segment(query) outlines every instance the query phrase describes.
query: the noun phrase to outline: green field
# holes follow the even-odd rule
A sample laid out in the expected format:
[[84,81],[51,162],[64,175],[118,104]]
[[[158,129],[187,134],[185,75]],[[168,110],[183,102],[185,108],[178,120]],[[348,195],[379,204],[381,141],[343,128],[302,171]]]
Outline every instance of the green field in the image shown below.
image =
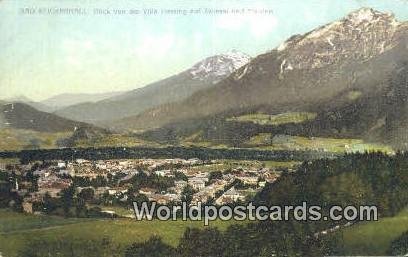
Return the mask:
[[316,113],[304,112],[288,112],[284,113],[275,115],[266,114],[262,113],[250,114],[240,116],[227,119],[229,121],[250,122],[261,125],[277,125],[293,123],[300,123],[304,122],[308,120],[312,120],[316,117]]
[[395,217],[385,218],[378,221],[359,224],[348,228],[343,231],[343,238],[345,242],[345,246],[346,254],[351,255],[385,255],[390,243],[404,232],[408,230],[408,210],[405,210]]
[[0,129],[0,151],[9,151],[26,149],[30,149],[43,148],[43,149],[56,148],[57,146],[57,141],[69,137],[72,133],[68,132],[58,133],[50,133],[38,132],[30,130],[16,129]]
[[252,169],[260,169],[263,167],[263,163],[259,161],[253,160],[255,161],[241,160],[217,160],[217,163],[207,164],[196,166],[191,167],[190,169],[204,172],[221,171],[225,171],[231,169],[241,168]]
[[[175,246],[186,227],[203,227],[203,223],[198,221],[137,221],[129,219],[75,219],[71,218],[67,219],[51,216],[37,216],[12,212],[7,210],[0,210],[0,252],[5,256],[15,256],[28,240],[35,238],[38,239],[51,240],[58,238],[75,238],[79,240],[100,240],[105,237],[111,238],[114,244],[119,246],[122,249],[134,242],[144,241],[153,235],[161,236],[166,243]],[[355,255],[385,255],[390,243],[390,242],[406,231],[408,231],[408,209],[395,217],[385,218],[375,222],[364,223],[347,228],[342,231],[342,235],[345,243],[346,254]],[[228,222],[216,221],[211,224],[222,230],[226,229],[232,222]]]
[[199,147],[218,148],[229,148],[227,145],[220,142],[209,141],[204,138],[203,133],[205,133],[201,130],[189,136],[184,138],[180,143],[181,146],[188,147]]
[[[56,238],[74,238],[80,240],[101,240],[106,237],[111,238],[114,244],[119,246],[121,249],[135,242],[140,242],[148,239],[150,236],[157,235],[162,237],[164,242],[174,246],[177,244],[186,227],[204,227],[203,222],[199,221],[137,221],[130,219],[117,219],[113,220],[107,219],[67,219],[56,217],[44,217],[18,213],[4,210],[0,210],[0,251],[4,256],[11,257],[15,256],[24,245],[28,241],[33,238],[37,239],[52,240]],[[215,226],[222,230],[226,229],[231,223],[229,222],[215,221],[209,226]]]
[[102,137],[85,140],[78,140],[76,143],[76,147],[93,147],[97,148],[108,147],[136,147],[140,146],[159,147],[163,147],[167,145],[163,145],[149,141],[144,140],[135,136],[128,135],[124,134],[123,135],[119,134],[109,134],[111,135],[106,135]]
[[308,150],[334,152],[356,152],[375,151],[379,151],[392,154],[394,152],[392,148],[388,146],[379,144],[367,143],[360,139],[344,138],[334,138],[312,137],[308,137],[285,135],[276,135],[272,137],[272,135],[268,133],[261,133],[250,138],[246,143],[249,147],[267,150],[299,150],[306,151]]
[[265,161],[263,162],[266,168],[276,169],[283,168],[294,168],[300,165],[302,163],[298,161]]

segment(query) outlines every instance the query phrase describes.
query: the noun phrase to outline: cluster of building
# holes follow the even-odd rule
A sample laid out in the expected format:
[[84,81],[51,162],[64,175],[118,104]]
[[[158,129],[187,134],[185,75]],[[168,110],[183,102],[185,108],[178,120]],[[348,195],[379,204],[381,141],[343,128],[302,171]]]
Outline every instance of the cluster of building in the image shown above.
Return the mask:
[[[199,203],[206,203],[211,200],[216,204],[221,205],[235,202],[239,200],[244,201],[250,196],[253,195],[266,185],[266,183],[273,183],[277,178],[279,173],[273,170],[263,168],[261,169],[253,169],[239,168],[233,169],[228,172],[223,172],[221,177],[209,180],[211,172],[200,171],[200,169],[194,169],[183,168],[175,171],[183,173],[188,180],[178,180],[174,181],[174,187],[169,188],[166,192],[161,193],[154,189],[150,188],[143,188],[138,192],[147,196],[150,201],[155,201],[164,204],[173,201],[180,201],[185,187],[190,186],[195,192],[192,197],[191,205],[195,205]],[[173,177],[175,173],[169,170],[155,172],[163,176]],[[241,188],[234,188],[238,180]]]
[[[79,193],[86,188],[92,188],[96,199],[106,196],[123,201],[127,201],[130,195],[129,189],[132,187],[131,180],[136,174],[142,172],[148,176],[154,175],[173,179],[175,185],[161,191],[157,188],[143,187],[136,192],[132,191],[133,196],[140,194],[146,196],[150,201],[154,201],[164,205],[169,203],[182,201],[185,188],[189,185],[193,190],[191,204],[212,202],[221,205],[247,199],[248,195],[253,195],[263,187],[267,182],[272,183],[277,177],[279,173],[273,170],[264,168],[238,167],[227,171],[220,170],[222,176],[212,177],[208,166],[216,167],[217,160],[204,162],[198,159],[147,159],[125,160],[105,160],[93,161],[81,159],[69,161],[54,161],[45,165],[39,165],[33,170],[34,164],[26,165],[16,165],[15,169],[22,175],[30,171],[37,179],[37,187],[35,192],[31,181],[15,181],[15,191],[24,198],[25,206],[29,206],[30,203],[41,201],[45,195],[57,198],[61,196],[61,191],[68,188],[72,185],[74,177],[81,177],[91,180],[100,177],[106,178],[120,175],[114,185],[93,187],[76,187],[75,192]],[[183,174],[182,178],[175,174]],[[27,212],[31,208],[27,207]]]

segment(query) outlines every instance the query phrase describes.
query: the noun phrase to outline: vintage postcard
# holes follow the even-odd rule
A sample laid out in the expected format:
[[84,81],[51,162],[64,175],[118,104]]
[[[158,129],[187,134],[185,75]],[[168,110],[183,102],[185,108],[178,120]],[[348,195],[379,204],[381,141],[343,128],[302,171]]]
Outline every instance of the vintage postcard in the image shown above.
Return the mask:
[[0,257],[237,257],[408,256],[408,0],[213,0],[0,0]]

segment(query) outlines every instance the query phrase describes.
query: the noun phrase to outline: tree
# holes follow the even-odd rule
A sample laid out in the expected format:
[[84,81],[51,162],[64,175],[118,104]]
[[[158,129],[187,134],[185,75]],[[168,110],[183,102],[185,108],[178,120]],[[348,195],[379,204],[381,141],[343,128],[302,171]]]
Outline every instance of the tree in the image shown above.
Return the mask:
[[140,204],[142,204],[144,202],[149,202],[149,200],[147,196],[143,194],[139,194],[134,197],[134,202],[136,202]]
[[84,188],[78,195],[78,197],[84,200],[85,201],[89,201],[93,200],[94,196],[94,190],[91,188]]
[[70,213],[70,209],[73,205],[73,197],[75,192],[75,188],[72,186],[62,190],[61,195],[62,193],[61,202],[62,200],[62,205],[65,217],[68,217]]
[[181,199],[183,203],[185,201],[188,206],[191,202],[193,198],[193,195],[197,192],[189,185],[187,185],[183,190]]
[[106,178],[100,175],[99,174],[96,178],[91,181],[91,185],[96,188],[97,187],[103,187],[108,185],[108,182]]
[[359,206],[371,201],[373,197],[372,190],[369,184],[363,182],[359,177],[359,176],[353,173],[344,173],[337,176],[331,177],[324,181],[322,186],[323,198],[324,202],[329,203],[329,205],[339,205],[344,207],[348,205]]
[[249,186],[245,184],[242,180],[238,179],[237,179],[234,181],[234,185],[235,189],[241,190],[242,189],[248,189],[249,187]]
[[407,253],[408,255],[408,231],[404,233],[399,237],[392,242],[388,251],[388,255],[389,254],[393,256],[406,256]]
[[51,213],[55,210],[57,206],[55,202],[52,198],[48,192],[44,195],[43,201],[43,205],[42,203],[43,209],[43,210],[46,214],[50,214]]
[[209,174],[209,179],[210,181],[220,179],[222,179],[222,175],[223,176],[221,171],[214,171]]
[[175,253],[175,249],[168,245],[163,243],[161,239],[162,238],[160,238],[156,236],[152,236],[148,241],[141,243],[135,243],[125,250],[125,257],[169,257],[176,256]]
[[85,200],[81,198],[77,198],[76,200],[75,209],[76,217],[80,217],[83,218],[88,217],[87,208],[85,202]]
[[188,178],[184,173],[177,171],[176,171],[174,175],[175,175],[175,180],[180,180],[187,181],[188,179]]
[[224,256],[226,245],[225,239],[220,231],[214,228],[210,228],[202,230],[195,228],[187,228],[183,236],[180,240],[177,250],[182,257],[198,256],[203,257],[218,257]]

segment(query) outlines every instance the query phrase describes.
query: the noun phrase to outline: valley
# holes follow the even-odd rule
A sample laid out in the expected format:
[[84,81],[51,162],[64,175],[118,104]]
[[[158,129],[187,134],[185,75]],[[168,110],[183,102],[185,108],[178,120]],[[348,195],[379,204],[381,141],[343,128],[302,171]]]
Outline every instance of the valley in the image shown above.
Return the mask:
[[[266,8],[242,8],[241,18],[225,19],[228,12],[203,12],[214,17],[200,16],[198,10],[225,10],[220,7],[195,8],[196,12],[178,11],[171,6],[158,10],[147,5],[134,12],[132,23],[127,20],[125,13],[110,13],[108,19],[102,21],[103,13],[81,17],[81,22],[62,22],[58,16],[44,24],[27,16],[14,32],[27,27],[52,31],[53,38],[44,38],[44,44],[30,34],[22,39],[50,52],[36,51],[31,63],[20,62],[28,57],[15,49],[11,52],[19,56],[10,64],[9,52],[0,62],[0,70],[7,68],[0,85],[10,90],[0,101],[0,257],[196,257],[406,255],[408,239],[408,23],[406,10],[381,3],[379,10],[356,3],[344,8],[337,7],[320,9],[322,13],[299,6],[299,17],[280,16]],[[135,208],[144,203],[147,209],[156,205],[175,219],[164,221],[162,211],[153,212],[140,219]],[[355,218],[332,218],[334,206],[347,213],[347,208],[355,207]],[[378,220],[358,219],[362,207],[372,207]],[[9,34],[0,44],[5,50],[22,43]],[[318,218],[298,218],[300,212],[310,212],[310,206],[317,207]],[[256,214],[253,218],[232,217],[241,207]],[[207,218],[209,207],[215,216],[208,227],[196,218]],[[284,209],[285,219],[274,218],[274,207]],[[95,2],[94,10],[108,10]],[[193,213],[182,210],[181,205],[187,206]],[[142,9],[153,15],[144,18]],[[221,210],[231,211],[227,219]],[[283,9],[291,6],[276,2]],[[28,44],[19,46],[25,52]],[[31,80],[20,78],[23,73]],[[316,16],[316,22],[306,16]],[[191,24],[180,22],[187,18]],[[148,21],[150,26],[139,27]]]

